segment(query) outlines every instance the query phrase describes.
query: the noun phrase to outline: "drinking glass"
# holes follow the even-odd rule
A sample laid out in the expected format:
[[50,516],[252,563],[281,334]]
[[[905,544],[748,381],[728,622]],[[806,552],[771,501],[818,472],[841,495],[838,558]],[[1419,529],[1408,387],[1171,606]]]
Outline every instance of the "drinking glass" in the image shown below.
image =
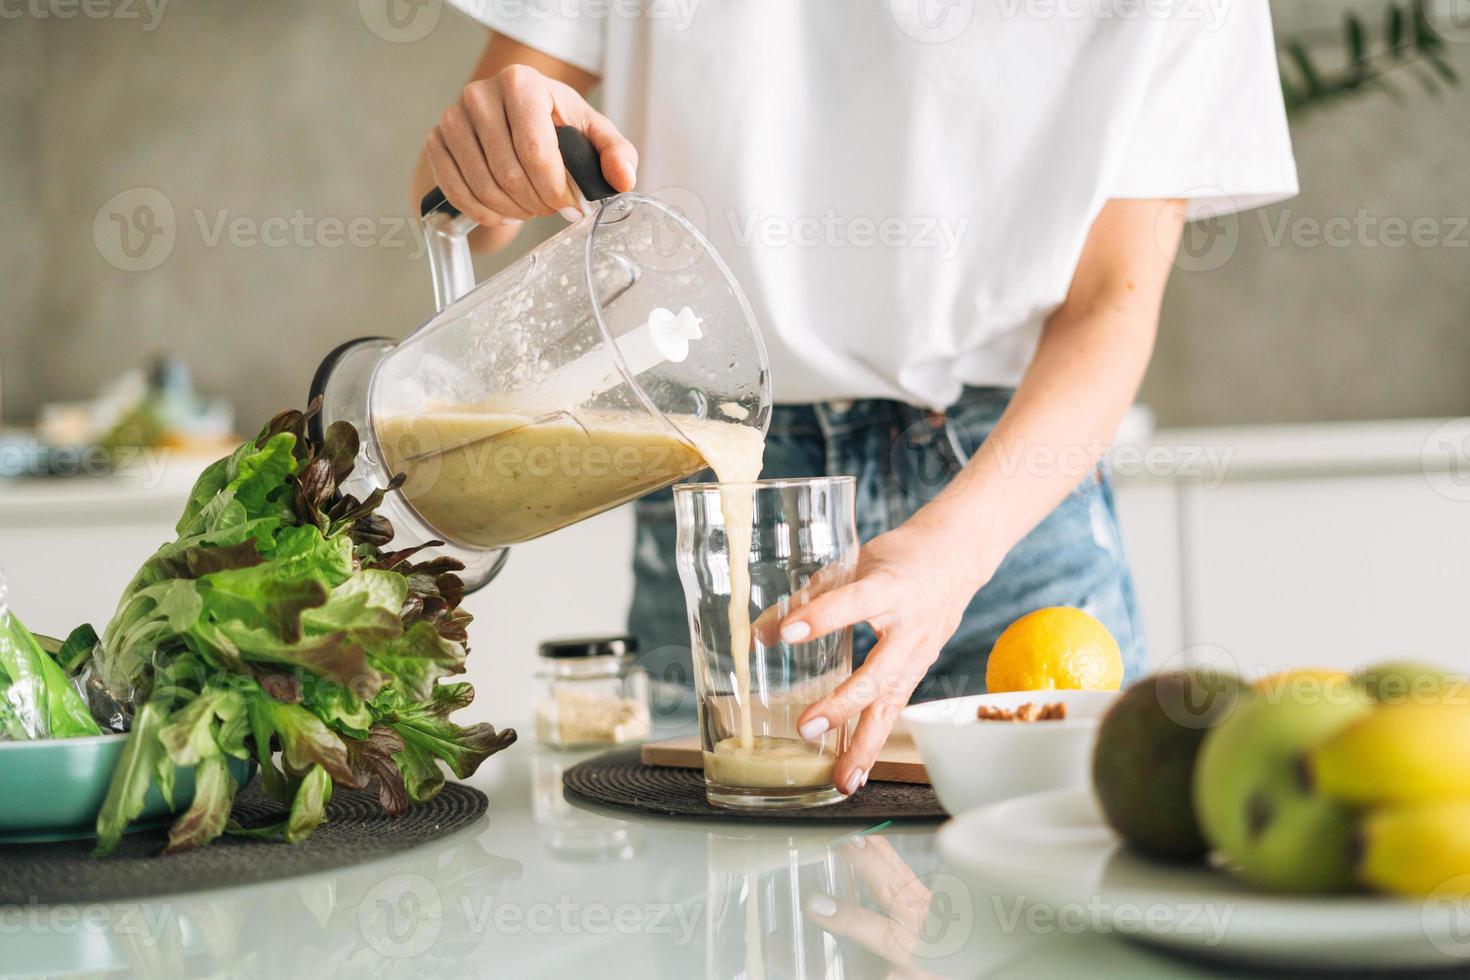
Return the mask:
[[[851,631],[848,627],[800,644],[781,641],[777,629],[778,622],[794,608],[851,581],[859,553],[854,511],[855,481],[849,476],[733,484],[689,484],[676,486],[677,561],[690,623],[694,682],[705,767],[706,796],[712,804],[738,808],[796,808],[835,803],[846,797],[833,785],[833,762],[847,749],[852,725],[837,726],[812,743],[801,739],[795,723],[807,706],[829,693],[851,674]],[[732,617],[740,618],[741,609],[732,603],[731,544],[722,507],[743,499],[750,504],[749,599],[744,611],[753,623],[746,649],[732,649]]]

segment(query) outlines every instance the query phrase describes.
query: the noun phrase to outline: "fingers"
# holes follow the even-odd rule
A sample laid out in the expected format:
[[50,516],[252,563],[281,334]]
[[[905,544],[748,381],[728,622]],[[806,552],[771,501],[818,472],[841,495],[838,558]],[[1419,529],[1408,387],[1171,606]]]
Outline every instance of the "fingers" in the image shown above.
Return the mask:
[[894,633],[882,638],[863,665],[828,695],[809,706],[797,720],[798,733],[806,740],[814,740],[858,716],[859,722],[847,751],[838,759],[834,769],[834,785],[849,795],[856,792],[868,779],[874,762],[892,730],[899,712],[921,680],[930,658],[919,657],[919,649],[904,642]]
[[780,639],[779,632],[781,609],[779,605],[771,605],[764,610],[751,622],[753,640],[766,647],[776,646]]
[[881,602],[882,590],[873,577],[860,577],[856,581],[828,592],[789,613],[781,622],[780,635],[782,640],[789,643],[807,642],[842,628],[871,619],[886,611]]
[[843,848],[844,857],[859,874],[879,908],[885,911],[890,918],[914,934],[922,933],[932,899],[930,891],[898,854],[889,841],[878,834],[855,839]]
[[851,567],[834,563],[823,566],[812,575],[805,585],[794,593],[787,604],[777,603],[766,608],[752,623],[753,634],[763,646],[773,646],[780,641],[780,628],[783,617],[788,618],[812,602],[814,597],[818,597],[833,589],[835,584],[852,574]]
[[629,191],[635,186],[638,157],[636,149],[605,116],[589,108],[584,133],[598,151],[604,176],[612,187],[621,192]]
[[[489,165],[482,147],[480,125],[473,119],[463,103],[458,103],[445,110],[439,125],[439,133],[455,164],[462,180],[478,206],[503,218],[522,220],[537,212],[527,208],[504,193]],[[450,198],[463,211],[470,211]]]
[[430,134],[426,142],[425,154],[436,185],[443,191],[446,199],[463,213],[482,225],[500,225],[503,220],[502,215],[485,205],[470,189],[447,145],[441,129],[437,126]]
[[857,792],[868,780],[872,768],[894,725],[901,706],[880,698],[862,711],[847,752],[834,765],[834,784],[850,795]]
[[918,682],[908,683],[911,672],[905,662],[909,648],[901,644],[897,636],[891,634],[883,637],[867,658],[864,664],[848,677],[829,694],[808,706],[798,720],[798,732],[809,741],[845,723],[879,700],[885,700],[902,706]]
[[897,966],[907,965],[912,959],[899,932],[900,927],[881,914],[859,905],[838,901],[827,895],[814,895],[805,902],[805,909],[809,917],[820,924],[822,928],[834,935],[849,938],[890,964]]
[[628,191],[634,184],[638,154],[607,118],[593,110],[571,86],[549,79],[528,65],[510,65],[492,77],[471,82],[463,91],[460,101],[447,109],[426,143],[426,155],[438,184],[452,204],[482,224],[514,223],[533,216],[559,213],[572,222],[582,217],[575,188],[570,183],[559,149],[554,127],[561,122],[581,128],[602,156],[604,175],[615,188]]
[[504,118],[494,130],[495,140],[485,147],[501,186],[522,205],[539,213],[547,214],[576,206],[576,201],[568,185],[565,167],[560,157],[553,119],[554,106],[547,79],[532,68],[512,64],[495,77],[503,105],[492,106]]

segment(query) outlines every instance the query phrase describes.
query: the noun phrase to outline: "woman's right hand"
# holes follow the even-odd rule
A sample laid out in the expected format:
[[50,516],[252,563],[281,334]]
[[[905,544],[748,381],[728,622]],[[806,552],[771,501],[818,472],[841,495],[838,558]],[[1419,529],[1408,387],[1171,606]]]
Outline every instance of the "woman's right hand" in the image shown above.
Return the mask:
[[581,130],[600,154],[603,172],[610,185],[621,192],[634,187],[637,151],[606,117],[592,108],[575,88],[526,64],[514,63],[467,84],[459,100],[447,108],[425,142],[425,158],[434,181],[451,204],[483,226],[514,226],[531,217],[559,213],[572,222],[581,216],[576,195],[560,156],[554,127],[567,124]]

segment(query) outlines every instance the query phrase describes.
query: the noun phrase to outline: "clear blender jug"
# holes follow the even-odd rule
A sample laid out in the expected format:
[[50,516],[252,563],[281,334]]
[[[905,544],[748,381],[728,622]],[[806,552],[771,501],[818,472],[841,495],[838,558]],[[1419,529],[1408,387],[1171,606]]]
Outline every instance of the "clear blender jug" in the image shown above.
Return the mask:
[[312,395],[323,397],[317,427],[345,419],[359,430],[362,445],[352,478],[342,489],[359,497],[402,479],[380,508],[395,526],[394,549],[439,540],[437,550],[463,561],[466,588],[478,588],[492,579],[505,560],[505,549],[685,479],[707,465],[699,447],[723,426],[750,427],[763,435],[770,415],[768,363],[753,314],[737,283],[704,237],[677,210],[649,195],[616,192],[604,182],[596,153],[579,131],[563,126],[557,131],[566,168],[589,203],[584,217],[483,283],[475,286],[467,237],[476,224],[446,203],[436,188],[421,208],[438,312],[403,341],[371,337],[344,344],[326,358],[313,380]]

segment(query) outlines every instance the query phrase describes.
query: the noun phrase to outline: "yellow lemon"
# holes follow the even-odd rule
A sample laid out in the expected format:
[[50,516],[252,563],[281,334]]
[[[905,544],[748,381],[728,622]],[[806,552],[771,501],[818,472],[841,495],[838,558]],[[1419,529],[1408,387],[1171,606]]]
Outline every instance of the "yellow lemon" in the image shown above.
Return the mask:
[[993,693],[1016,691],[1069,689],[1118,690],[1122,684],[1124,670],[1119,646],[1107,628],[1095,618],[1079,609],[1068,607],[1051,607],[1034,611],[1013,622],[996,641],[987,663],[986,688]]

